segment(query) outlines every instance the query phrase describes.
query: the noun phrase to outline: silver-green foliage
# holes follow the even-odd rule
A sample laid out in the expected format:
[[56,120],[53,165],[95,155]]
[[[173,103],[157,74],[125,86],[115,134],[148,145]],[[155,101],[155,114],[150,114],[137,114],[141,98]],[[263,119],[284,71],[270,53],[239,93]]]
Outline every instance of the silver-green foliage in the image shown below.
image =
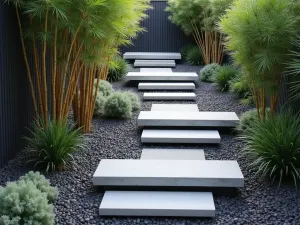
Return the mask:
[[128,65],[126,61],[122,57],[118,56],[116,56],[113,60],[109,68],[108,75],[107,74],[107,79],[109,82],[113,82],[122,80],[128,71]]
[[28,144],[28,151],[30,156],[30,160],[28,160],[28,163],[33,165],[36,169],[44,170],[47,172],[64,169],[75,164],[75,161],[72,155],[75,151],[80,149],[84,147],[84,138],[82,134],[80,129],[76,129],[73,125],[65,123],[62,121],[58,121],[52,120],[45,124],[41,121],[40,124],[33,123],[33,128],[30,132],[30,136],[26,137],[25,138]]
[[[114,91],[112,86],[110,82],[109,84],[109,82],[104,80],[100,80],[98,84],[98,91],[102,93],[104,97],[108,96]],[[95,79],[94,83],[94,87],[96,87],[97,83],[97,79]]]
[[52,187],[49,181],[42,175],[38,172],[36,172],[31,171],[18,179],[21,181],[30,182],[32,182],[42,193],[46,193],[48,201],[51,203],[55,201],[57,199],[58,195],[58,190],[56,187]]
[[22,181],[8,183],[6,187],[0,187],[0,225],[54,225],[54,216],[53,205],[48,203],[47,197],[47,193],[40,191],[34,183],[21,180]]
[[186,60],[189,64],[194,65],[200,65],[204,62],[203,61],[202,55],[198,47],[196,46],[195,46],[191,48],[187,51]]
[[124,94],[122,95],[127,95],[127,97],[131,100],[132,110],[132,111],[136,111],[140,110],[141,104],[141,103],[140,99],[138,95],[130,91],[126,91],[122,93]]
[[[244,113],[242,115],[240,119],[239,124],[236,130],[243,131],[247,129],[252,126],[253,123],[259,120],[258,115],[258,113],[256,109],[252,109],[252,110],[247,111]],[[269,109],[267,109],[267,117],[269,114]]]
[[132,116],[132,105],[131,100],[128,96],[128,95],[121,92],[116,92],[108,96],[105,102],[104,109],[104,115],[109,118],[120,118],[124,119],[131,118]]
[[230,81],[236,77],[240,72],[238,69],[231,65],[223,65],[225,66],[221,66],[221,67],[217,72],[215,77],[213,80],[217,87],[220,91],[228,91],[230,86]]
[[257,120],[253,121],[250,127],[243,131],[241,138],[246,142],[245,153],[253,162],[253,165],[258,168],[257,174],[261,177],[268,178],[274,181],[278,181],[279,185],[285,180],[292,179],[296,187],[299,183],[300,179],[300,119],[299,115],[294,115],[290,112],[285,112],[274,116],[273,118],[268,116],[265,121]]
[[209,64],[203,67],[200,71],[200,77],[201,81],[212,82],[214,81],[214,78],[220,69],[222,67],[218,64],[214,63],[213,64]]
[[98,91],[97,94],[95,104],[94,111],[94,115],[97,116],[103,115],[104,111],[105,101],[106,103],[106,97],[101,93],[103,92]]

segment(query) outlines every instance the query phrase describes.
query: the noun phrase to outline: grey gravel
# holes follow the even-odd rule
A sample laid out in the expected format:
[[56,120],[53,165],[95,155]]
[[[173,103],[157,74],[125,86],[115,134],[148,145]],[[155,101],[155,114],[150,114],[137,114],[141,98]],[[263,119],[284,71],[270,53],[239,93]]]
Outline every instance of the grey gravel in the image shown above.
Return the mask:
[[[175,147],[190,148],[204,148],[207,159],[224,160],[238,160],[245,178],[245,187],[239,190],[238,196],[232,197],[215,197],[216,217],[212,219],[160,218],[128,218],[124,217],[112,218],[101,218],[98,213],[98,208],[103,194],[93,187],[91,179],[100,159],[107,158],[115,158],[124,159],[129,158],[138,159],[141,154],[142,145],[140,141],[141,129],[137,129],[137,119],[138,113],[130,120],[104,120],[97,118],[93,118],[93,132],[86,135],[86,149],[76,154],[78,167],[72,171],[59,172],[47,175],[53,185],[59,188],[60,196],[55,204],[56,218],[56,224],[61,225],[93,224],[102,225],[142,225],[146,224],[153,225],[190,225],[194,224],[227,225],[233,224],[246,225],[253,225],[257,224],[266,225],[300,225],[300,193],[292,186],[284,186],[279,189],[266,181],[261,181],[255,174],[256,169],[249,166],[250,162],[239,153],[244,145],[231,134],[222,134],[222,143],[218,146],[208,146],[204,145],[192,146],[184,145]],[[240,104],[238,100],[231,93],[219,93],[211,83],[199,83],[196,91],[198,108],[203,111],[234,111],[239,115],[250,108]],[[3,168],[0,171],[0,184],[4,185],[7,181],[13,181],[30,170],[24,165],[25,159],[25,153],[21,152]],[[118,82],[113,84],[115,89],[138,91],[131,83],[124,86],[124,82]],[[179,65],[172,71],[192,71],[199,72],[200,67],[183,65]],[[143,102],[142,110],[150,110],[152,102]],[[173,145],[155,145],[158,147],[171,148]],[[172,101],[178,103],[191,103],[193,102]]]

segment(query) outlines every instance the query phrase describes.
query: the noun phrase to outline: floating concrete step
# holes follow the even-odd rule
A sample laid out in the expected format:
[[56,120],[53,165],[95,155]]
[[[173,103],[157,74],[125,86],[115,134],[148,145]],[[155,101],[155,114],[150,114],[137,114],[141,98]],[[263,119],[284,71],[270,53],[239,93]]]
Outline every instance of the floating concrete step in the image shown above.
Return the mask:
[[170,53],[154,52],[126,52],[123,56],[124,59],[154,59],[158,60],[160,59],[179,60],[181,59],[181,55],[180,53],[168,52]]
[[134,188],[139,187],[176,187],[180,189],[180,187],[220,187],[244,187],[244,178],[237,161],[197,160],[149,160],[119,159],[103,159],[100,162],[93,176],[93,184],[100,187],[110,189],[125,187],[130,187]]
[[198,73],[188,72],[162,72],[128,72],[125,78],[126,81],[132,80],[133,81],[197,81],[199,78],[197,74]]
[[100,216],[153,216],[176,217],[215,217],[215,208],[212,192],[174,192],[140,191],[106,191],[102,200],[99,210]]
[[140,72],[167,72],[172,73],[172,69],[170,68],[140,68]]
[[174,111],[191,112],[199,112],[197,104],[152,104],[151,111]]
[[140,90],[195,90],[195,84],[193,83],[139,83],[138,88]]
[[175,67],[176,65],[175,60],[135,60],[134,65],[134,67]]
[[196,97],[195,93],[184,93],[182,92],[174,93],[160,92],[154,93],[150,92],[152,93],[144,93],[143,95],[143,99],[146,100],[195,100],[196,98]]
[[239,120],[238,116],[233,112],[174,112],[162,113],[158,111],[141,111],[138,118],[138,126],[164,126],[177,127],[181,126],[202,127],[234,127],[238,124]]
[[221,138],[218,131],[214,130],[160,130],[148,129],[144,129],[142,133],[141,140],[142,143],[199,143],[214,144],[218,144],[221,142]]
[[205,155],[203,150],[197,149],[154,149],[144,148],[141,155],[140,159],[143,160],[205,160]]

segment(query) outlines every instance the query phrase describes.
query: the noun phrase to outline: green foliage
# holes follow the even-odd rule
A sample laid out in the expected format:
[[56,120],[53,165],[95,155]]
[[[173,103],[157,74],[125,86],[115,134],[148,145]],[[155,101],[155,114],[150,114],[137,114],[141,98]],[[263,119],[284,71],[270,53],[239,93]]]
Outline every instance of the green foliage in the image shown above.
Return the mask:
[[249,85],[249,81],[247,81],[247,77],[245,75],[241,70],[229,83],[229,88],[230,92],[241,98],[242,98],[241,103],[245,105],[249,105],[253,104],[253,97],[250,90]]
[[37,123],[33,123],[33,128],[34,129],[30,130],[31,135],[29,137],[25,137],[26,141],[27,139],[30,156],[31,159],[27,162],[33,165],[36,169],[45,170],[47,172],[64,169],[75,163],[74,159],[72,155],[74,152],[80,148],[83,148],[84,137],[81,133],[80,129],[77,129],[72,125],[67,124],[61,121],[52,120],[47,123],[49,124],[44,124],[40,121],[41,127]]
[[[243,114],[240,119],[239,124],[236,130],[243,131],[247,129],[252,126],[252,124],[259,120],[258,115],[258,113],[256,109],[252,109],[244,113]],[[270,110],[268,108],[266,111],[268,118]]]
[[53,225],[55,216],[52,203],[48,205],[47,194],[42,192],[38,189],[34,183],[21,180],[22,181],[8,183],[6,187],[0,187],[0,225],[32,225],[34,224],[39,225]]
[[113,82],[122,80],[128,71],[128,65],[126,61],[122,57],[118,56],[114,58],[109,68],[108,75],[107,74],[107,79],[109,82]]
[[95,104],[94,111],[94,115],[97,116],[103,115],[104,111],[104,106],[106,101],[106,97],[104,96],[102,92],[98,91],[97,94]]
[[30,171],[30,172],[19,178],[21,179],[18,180],[23,181],[29,183],[27,182],[32,182],[37,188],[39,190],[47,195],[47,198],[50,203],[52,203],[56,200],[58,196],[58,192],[57,188],[51,186],[50,182],[42,175],[38,172],[36,172]]
[[202,56],[200,51],[198,47],[196,46],[195,46],[188,50],[186,57],[186,60],[189,64],[194,65],[201,65],[203,62]]
[[227,35],[227,41],[226,45],[228,50],[232,52],[233,57],[236,63],[240,65],[249,74],[251,85],[256,88],[265,88],[267,92],[267,96],[276,95],[279,93],[281,86],[276,80],[280,78],[282,72],[286,69],[287,63],[291,57],[290,50],[293,48],[292,41],[299,32],[299,15],[294,10],[295,4],[299,5],[299,1],[281,0],[236,0],[231,7],[222,18],[220,24],[221,31]]
[[[104,97],[108,96],[113,92],[113,88],[111,84],[107,81],[103,80],[100,80],[98,86],[98,91],[102,93]],[[97,79],[95,79],[94,83],[94,87],[96,87],[97,81]]]
[[195,45],[189,44],[184,46],[183,46],[180,51],[182,58],[184,61],[187,61],[187,56],[189,51],[197,46]]
[[104,114],[106,117],[113,118],[120,118],[124,119],[131,118],[132,116],[132,105],[131,100],[128,96],[128,95],[121,92],[116,92],[108,96],[104,106]]
[[225,66],[221,66],[221,67],[216,74],[215,78],[214,76],[214,81],[217,87],[220,91],[228,91],[230,86],[230,81],[236,77],[239,73],[239,70],[231,65],[223,65]]
[[246,129],[243,133],[242,138],[246,143],[245,153],[253,160],[253,165],[257,166],[258,170],[257,173],[260,177],[269,178],[273,181],[278,181],[280,185],[285,179],[292,179],[297,187],[300,180],[300,119],[299,115],[294,115],[290,112],[285,112],[273,117],[269,117],[264,121],[254,121],[251,126]]
[[200,77],[201,81],[209,82],[213,82],[214,80],[214,78],[220,69],[222,67],[218,64],[214,63],[213,64],[209,64],[203,67],[200,71]]
[[132,111],[136,111],[140,110],[141,104],[141,103],[140,99],[138,95],[130,91],[125,91],[127,92],[123,92],[123,95],[127,96],[131,101],[132,109]]

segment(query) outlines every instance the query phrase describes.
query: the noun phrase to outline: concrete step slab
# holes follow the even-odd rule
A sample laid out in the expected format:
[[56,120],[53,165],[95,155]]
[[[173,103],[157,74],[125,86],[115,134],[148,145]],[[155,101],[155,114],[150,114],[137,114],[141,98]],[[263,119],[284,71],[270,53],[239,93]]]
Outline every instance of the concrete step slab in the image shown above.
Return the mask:
[[126,81],[195,81],[199,80],[197,73],[189,72],[128,72],[125,78]]
[[233,112],[174,112],[162,113],[158,111],[141,111],[138,118],[138,126],[150,126],[159,127],[163,126],[172,127],[188,126],[193,127],[234,127],[238,124],[239,120],[238,116]]
[[102,200],[99,210],[100,216],[152,216],[175,217],[215,217],[215,208],[212,192],[172,192],[150,191],[106,191]]
[[146,100],[195,100],[196,98],[196,97],[195,93],[190,93],[180,92],[176,93],[170,92],[171,93],[165,92],[160,92],[152,93],[154,92],[150,92],[148,93],[144,93],[143,95],[143,99]]
[[204,143],[209,144],[218,144],[221,142],[221,138],[218,131],[214,130],[164,130],[148,129],[144,129],[142,133],[141,140],[142,143],[179,143],[200,144]]
[[191,82],[189,83],[169,83],[165,82],[163,83],[139,83],[138,88],[140,90],[195,90],[195,84]]
[[142,151],[141,158],[139,159],[144,160],[205,160],[205,155],[203,150],[199,149],[156,149],[144,148]]
[[199,112],[199,110],[197,104],[152,104],[151,111],[172,111],[189,112]]
[[171,68],[140,68],[140,72],[167,72],[171,73],[173,72]]
[[165,60],[163,59],[175,60],[179,60],[181,59],[181,55],[180,53],[172,52],[135,52],[126,52],[123,56],[124,59],[130,59],[128,60],[135,59],[154,59],[158,60],[160,59]]
[[176,65],[175,60],[135,60],[134,65],[134,67],[175,67]]
[[230,188],[243,187],[244,185],[244,178],[237,161],[213,160],[156,160],[112,159],[102,159],[99,164],[93,176],[93,184],[103,188],[108,187],[113,188],[130,187],[135,188],[140,186],[149,188],[154,187],[198,187],[196,188],[207,187],[211,188],[216,187]]

